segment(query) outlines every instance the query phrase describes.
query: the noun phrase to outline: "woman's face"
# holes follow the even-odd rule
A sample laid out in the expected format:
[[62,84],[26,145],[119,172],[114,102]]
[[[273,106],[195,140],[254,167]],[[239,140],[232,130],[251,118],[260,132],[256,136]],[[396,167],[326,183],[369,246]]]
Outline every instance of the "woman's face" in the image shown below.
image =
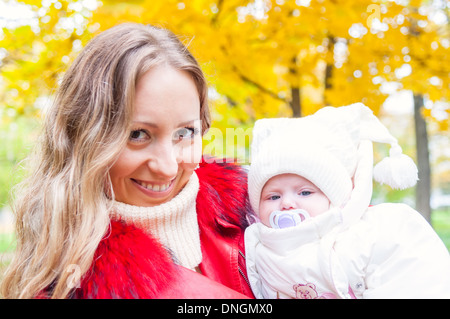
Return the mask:
[[138,206],[155,206],[168,201],[175,197],[186,184],[200,160],[202,151],[202,142],[200,116],[200,103],[198,91],[193,80],[187,72],[177,70],[169,66],[158,66],[145,73],[139,80],[137,84],[132,121],[127,144],[110,170],[110,176],[116,200],[128,204]]

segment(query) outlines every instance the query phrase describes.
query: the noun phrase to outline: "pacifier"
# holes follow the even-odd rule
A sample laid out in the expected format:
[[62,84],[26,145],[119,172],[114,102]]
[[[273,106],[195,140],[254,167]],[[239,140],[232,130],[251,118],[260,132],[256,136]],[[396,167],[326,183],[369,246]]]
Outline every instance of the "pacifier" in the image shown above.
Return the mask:
[[280,229],[285,228],[292,227],[297,225],[306,219],[310,217],[307,211],[300,209],[293,209],[295,210],[281,211],[275,211],[270,214],[269,219],[270,224],[272,228]]

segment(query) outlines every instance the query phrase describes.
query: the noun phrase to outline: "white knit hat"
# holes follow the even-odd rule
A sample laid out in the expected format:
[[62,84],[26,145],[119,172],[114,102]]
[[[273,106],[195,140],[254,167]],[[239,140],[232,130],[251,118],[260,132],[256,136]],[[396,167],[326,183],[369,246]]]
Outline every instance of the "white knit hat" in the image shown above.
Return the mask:
[[352,179],[358,162],[357,153],[360,142],[364,140],[391,144],[390,157],[382,160],[375,168],[373,173],[374,177],[378,182],[387,184],[394,188],[402,189],[414,186],[418,180],[417,173],[417,168],[412,159],[403,154],[397,141],[373,114],[371,110],[360,102],[352,105],[335,108],[327,107],[321,109],[313,115],[301,118],[279,118],[258,120],[255,124],[253,131],[253,139],[251,149],[251,162],[248,179],[248,187],[250,202],[254,211],[258,214],[261,191],[266,182],[274,176],[287,173],[297,174],[307,179],[320,188],[334,206],[339,207],[343,206],[349,200],[353,187]]

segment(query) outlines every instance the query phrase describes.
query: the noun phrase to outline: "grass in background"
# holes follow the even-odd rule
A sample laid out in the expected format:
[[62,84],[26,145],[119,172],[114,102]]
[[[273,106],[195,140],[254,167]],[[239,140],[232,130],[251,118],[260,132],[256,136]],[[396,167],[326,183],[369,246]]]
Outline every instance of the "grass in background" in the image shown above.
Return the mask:
[[0,118],[0,208],[8,204],[9,194],[11,187],[19,181],[22,172],[17,169],[18,164],[29,152],[36,138],[36,134],[38,126],[37,119],[21,117],[13,120],[5,120]]
[[436,210],[434,210],[431,216],[432,221],[432,225],[435,230],[446,246],[449,251],[450,251],[450,208],[443,208]]
[[6,233],[0,233],[0,254],[12,252],[14,251],[15,247],[14,239],[15,237],[13,233],[9,233],[5,234]]
[[10,263],[15,247],[15,238],[14,234],[10,233],[6,234],[4,233],[0,233],[0,280],[1,280],[3,273],[4,268]]
[[[15,119],[2,118],[0,112],[0,215],[3,207],[8,206],[10,191],[13,185],[20,181],[23,171],[18,168],[19,162],[24,159],[29,152],[36,138],[38,126],[38,119],[22,117]],[[0,280],[3,273],[3,268],[9,263],[15,248],[15,236],[8,230],[0,226]]]

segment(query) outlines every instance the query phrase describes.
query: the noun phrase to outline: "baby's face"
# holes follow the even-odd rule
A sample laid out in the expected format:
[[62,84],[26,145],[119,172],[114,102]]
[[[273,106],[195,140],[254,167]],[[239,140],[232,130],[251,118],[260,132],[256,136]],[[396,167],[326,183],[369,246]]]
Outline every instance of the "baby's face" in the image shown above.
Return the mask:
[[292,174],[282,174],[273,177],[265,184],[262,190],[259,208],[259,212],[260,218],[263,224],[270,227],[269,216],[274,211],[279,211],[295,209],[302,209],[308,212],[311,217],[314,217],[329,210],[330,206],[330,202],[321,190],[308,180],[298,175]]

